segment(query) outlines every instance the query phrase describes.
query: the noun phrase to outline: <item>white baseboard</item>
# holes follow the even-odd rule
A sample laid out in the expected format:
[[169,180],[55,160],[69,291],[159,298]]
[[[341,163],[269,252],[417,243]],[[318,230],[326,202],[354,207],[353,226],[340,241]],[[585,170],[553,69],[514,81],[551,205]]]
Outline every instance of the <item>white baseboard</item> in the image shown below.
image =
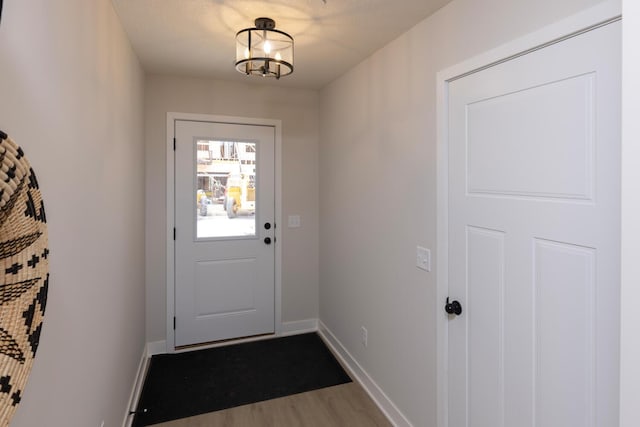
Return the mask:
[[413,427],[409,421],[355,359],[322,321],[318,321],[318,331],[320,335],[333,352],[361,385],[393,425],[397,427]]
[[318,319],[307,319],[305,320],[294,321],[288,322],[283,322],[281,328],[279,336],[286,336],[314,332],[318,330]]
[[167,353],[166,343],[167,342],[163,340],[161,341],[148,342],[146,345],[147,347],[147,355],[149,358],[155,355],[159,354],[163,354]]
[[122,425],[122,427],[130,427],[133,420],[133,416],[130,412],[134,410],[138,404],[140,397],[146,374],[149,364],[150,357],[148,356],[149,346],[148,344],[144,346],[138,368],[135,379],[127,406]]

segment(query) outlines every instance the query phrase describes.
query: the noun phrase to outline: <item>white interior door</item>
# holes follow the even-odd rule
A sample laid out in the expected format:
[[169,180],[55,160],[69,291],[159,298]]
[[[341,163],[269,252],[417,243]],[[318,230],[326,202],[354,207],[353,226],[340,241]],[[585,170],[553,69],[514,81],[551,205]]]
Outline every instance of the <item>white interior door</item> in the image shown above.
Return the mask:
[[274,204],[274,174],[275,128],[271,126],[175,120],[175,217],[176,225],[175,250],[175,346],[182,346],[269,333],[274,333],[274,247],[275,243]]
[[451,82],[449,90],[449,297],[461,303],[462,314],[448,316],[449,427],[611,427],[617,425],[619,328],[620,104],[620,22],[602,27]]

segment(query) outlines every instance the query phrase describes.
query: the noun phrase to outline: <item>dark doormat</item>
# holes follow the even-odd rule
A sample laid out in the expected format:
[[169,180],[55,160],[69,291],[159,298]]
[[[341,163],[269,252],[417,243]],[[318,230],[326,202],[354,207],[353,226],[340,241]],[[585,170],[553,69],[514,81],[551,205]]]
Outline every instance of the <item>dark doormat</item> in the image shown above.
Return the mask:
[[316,333],[299,335],[252,342],[184,353],[156,355],[152,357],[132,427],[139,427],[285,396],[350,382],[351,380]]

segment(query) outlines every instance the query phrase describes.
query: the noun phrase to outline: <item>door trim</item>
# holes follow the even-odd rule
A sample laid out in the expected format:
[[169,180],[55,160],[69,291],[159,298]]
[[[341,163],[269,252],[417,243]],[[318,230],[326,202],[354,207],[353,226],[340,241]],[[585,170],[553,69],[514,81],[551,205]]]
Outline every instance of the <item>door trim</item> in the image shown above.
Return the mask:
[[[175,332],[173,328],[173,321],[175,314],[175,242],[173,238],[173,232],[175,224],[175,198],[174,194],[175,186],[175,173],[173,141],[175,130],[175,121],[180,120],[214,122],[248,125],[260,125],[275,127],[275,224],[282,224],[281,206],[282,180],[281,172],[282,144],[282,124],[280,120],[203,114],[167,112],[166,149],[166,231],[166,349],[167,353],[176,353]],[[275,278],[274,299],[274,333],[276,337],[282,334],[281,295],[282,276],[281,265],[282,255],[281,244],[276,244],[274,274]],[[282,242],[281,235],[281,227],[275,227],[275,238],[277,242]],[[230,340],[229,344],[239,340]]]
[[449,84],[453,81],[474,73],[586,32],[617,21],[621,20],[621,7],[617,1],[607,1],[565,19],[466,60],[438,72],[436,78],[437,106],[437,258],[436,280],[437,356],[437,427],[448,427],[448,319],[443,309],[448,293],[448,266],[449,262],[448,225],[449,210],[448,205],[448,138]]

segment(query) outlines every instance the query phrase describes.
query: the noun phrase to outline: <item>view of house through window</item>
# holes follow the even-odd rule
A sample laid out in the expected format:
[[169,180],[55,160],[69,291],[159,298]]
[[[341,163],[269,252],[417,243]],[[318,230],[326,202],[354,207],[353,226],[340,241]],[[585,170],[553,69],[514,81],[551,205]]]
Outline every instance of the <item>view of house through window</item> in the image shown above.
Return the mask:
[[256,228],[255,224],[256,194],[256,143],[246,142],[198,140],[196,153],[197,189],[195,196],[197,239],[240,236],[254,236]]

